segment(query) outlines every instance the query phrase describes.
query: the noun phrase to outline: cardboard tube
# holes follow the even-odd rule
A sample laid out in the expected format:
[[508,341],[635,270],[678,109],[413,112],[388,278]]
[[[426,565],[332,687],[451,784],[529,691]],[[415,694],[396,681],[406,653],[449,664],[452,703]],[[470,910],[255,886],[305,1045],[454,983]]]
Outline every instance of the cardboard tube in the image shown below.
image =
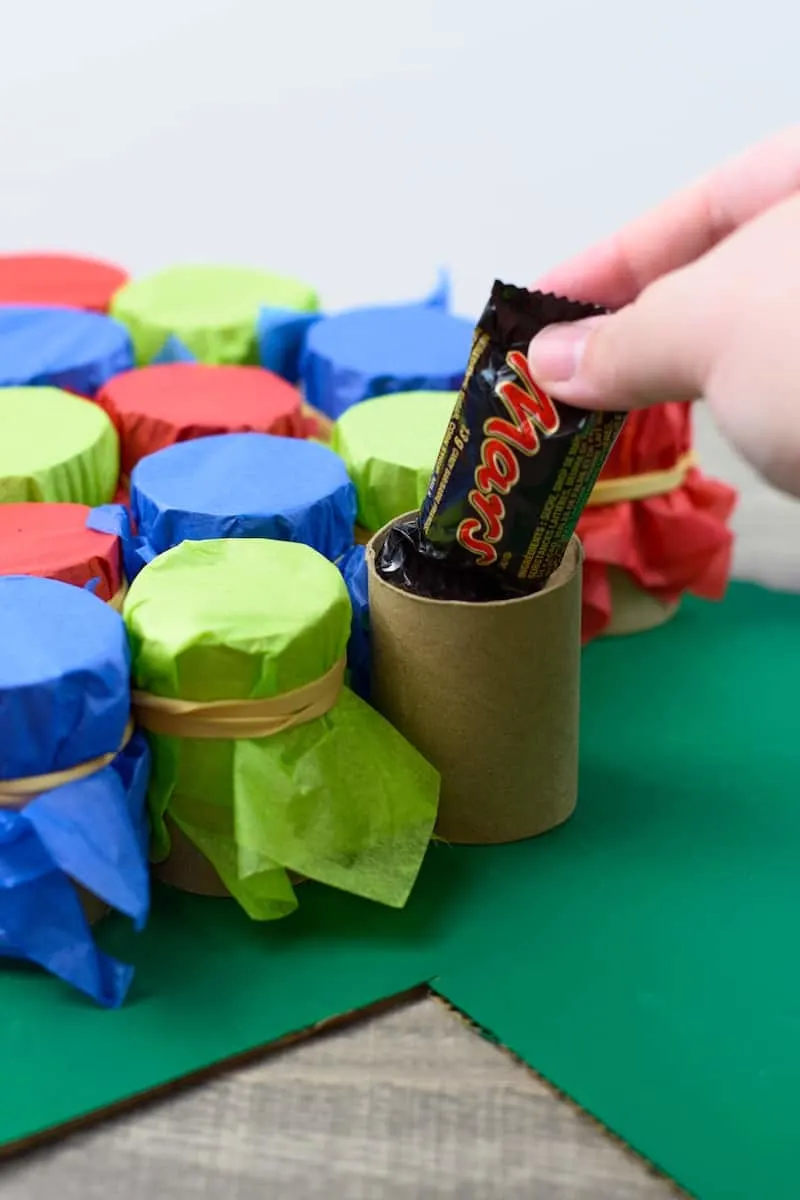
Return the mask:
[[[213,866],[177,825],[167,815],[165,819],[171,842],[171,850],[166,860],[152,867],[153,875],[161,882],[176,889],[191,894],[219,898],[230,898],[230,894]],[[290,882],[295,886],[306,881],[303,877],[289,872]]]
[[616,567],[608,567],[608,576],[611,589],[611,618],[609,624],[603,632],[603,636],[611,636],[638,633],[660,626],[672,618],[679,609],[679,601],[668,604],[643,589],[636,583],[628,572]]
[[165,820],[169,835],[171,848],[168,857],[162,862],[152,866],[153,875],[160,881],[178,890],[196,895],[222,898],[230,895],[215,869],[209,861],[174,822],[167,816]]
[[544,833],[569,819],[577,800],[582,547],[574,536],[558,569],[541,592],[515,600],[473,604],[422,599],[393,587],[376,575],[375,560],[390,526],[374,536],[367,551],[372,648],[373,700],[376,706],[442,774],[438,837],[455,844],[487,844],[517,841]]

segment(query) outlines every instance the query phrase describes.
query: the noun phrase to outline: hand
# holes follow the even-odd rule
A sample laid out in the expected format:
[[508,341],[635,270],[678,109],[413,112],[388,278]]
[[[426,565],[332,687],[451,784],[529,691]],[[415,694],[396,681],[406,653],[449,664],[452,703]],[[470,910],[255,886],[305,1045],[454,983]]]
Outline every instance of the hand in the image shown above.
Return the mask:
[[530,361],[534,375],[553,397],[591,408],[631,409],[704,395],[722,432],[775,487],[800,496],[800,128],[796,126],[748,152],[676,196],[611,239],[549,273],[535,286],[616,309],[612,315],[546,329],[531,342]]

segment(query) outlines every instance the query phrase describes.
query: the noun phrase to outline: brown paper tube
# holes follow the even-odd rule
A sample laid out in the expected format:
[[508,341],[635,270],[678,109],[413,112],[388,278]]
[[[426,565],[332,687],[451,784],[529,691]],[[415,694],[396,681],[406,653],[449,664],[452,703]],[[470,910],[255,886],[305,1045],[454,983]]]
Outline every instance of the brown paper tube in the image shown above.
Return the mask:
[[636,583],[628,572],[616,567],[608,567],[608,575],[611,591],[611,620],[603,632],[603,636],[611,636],[638,633],[660,626],[672,618],[678,610],[679,602],[665,603],[643,589]]
[[[167,859],[152,866],[152,873],[159,881],[178,890],[196,895],[219,898],[230,898],[230,893],[209,861],[174,822],[167,816],[165,822],[170,836],[171,848]],[[306,881],[303,877],[288,872],[290,882],[295,886]]]
[[474,604],[423,599],[390,586],[376,574],[375,559],[389,530],[388,526],[373,537],[368,550],[370,616],[373,664],[373,699],[376,706],[442,774],[438,836],[451,843],[486,844],[516,841],[542,834],[569,819],[577,800],[582,547],[574,536],[559,568],[540,592],[515,600]]
[[168,856],[163,862],[153,865],[152,871],[155,878],[173,888],[195,895],[218,897],[229,897],[230,893],[222,882],[215,869],[209,861],[174,822],[167,816],[165,821],[169,835],[171,848]]

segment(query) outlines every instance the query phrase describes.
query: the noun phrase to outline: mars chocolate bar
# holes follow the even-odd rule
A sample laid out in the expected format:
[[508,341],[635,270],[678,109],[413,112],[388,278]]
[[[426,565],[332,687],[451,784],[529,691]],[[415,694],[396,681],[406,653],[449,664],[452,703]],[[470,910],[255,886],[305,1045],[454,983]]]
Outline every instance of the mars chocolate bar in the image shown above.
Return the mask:
[[497,281],[476,328],[466,373],[418,519],[396,529],[387,539],[378,564],[382,576],[421,594],[442,598],[497,599],[538,590],[559,565],[596,480],[624,420],[624,414],[583,410],[552,399],[536,384],[528,369],[527,350],[531,338],[547,325],[600,314],[602,309],[540,292],[532,292]]

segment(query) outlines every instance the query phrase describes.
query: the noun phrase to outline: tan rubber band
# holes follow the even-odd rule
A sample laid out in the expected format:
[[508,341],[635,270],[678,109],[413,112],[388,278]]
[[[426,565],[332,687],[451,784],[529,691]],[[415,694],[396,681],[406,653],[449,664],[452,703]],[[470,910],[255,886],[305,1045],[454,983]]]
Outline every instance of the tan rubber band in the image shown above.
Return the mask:
[[46,774],[9,780],[0,780],[0,808],[20,809],[37,795],[72,782],[76,782],[97,773],[111,763],[129,742],[134,730],[134,724],[132,718],[127,724],[120,744],[117,749],[70,768]]
[[627,501],[634,501],[667,494],[682,486],[697,461],[695,453],[691,451],[681,457],[672,468],[634,475],[600,480],[595,486],[586,507],[600,506]]
[[259,699],[203,702],[156,696],[146,692],[134,691],[132,696],[133,708],[139,724],[152,733],[183,738],[216,739],[232,740],[269,737],[314,720],[330,711],[340,696],[344,681],[345,661],[343,657],[324,676],[302,687],[281,695]]
[[121,612],[128,589],[127,584],[123,583],[111,598],[106,603],[117,612]]

